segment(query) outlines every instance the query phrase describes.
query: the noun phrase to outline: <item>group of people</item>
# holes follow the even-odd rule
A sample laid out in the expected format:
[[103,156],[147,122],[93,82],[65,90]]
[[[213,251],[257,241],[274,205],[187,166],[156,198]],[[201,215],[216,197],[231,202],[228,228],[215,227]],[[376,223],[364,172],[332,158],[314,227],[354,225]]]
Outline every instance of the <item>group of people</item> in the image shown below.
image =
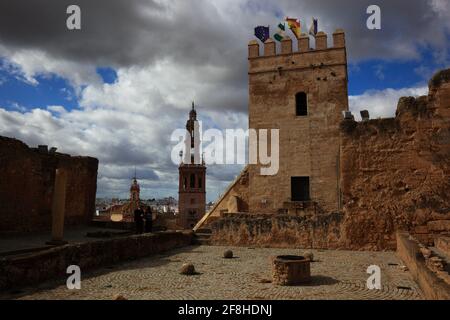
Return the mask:
[[141,207],[138,207],[134,212],[134,220],[136,227],[136,233],[141,234],[145,232],[146,233],[152,233],[153,214],[152,210],[150,206],[147,206],[144,211]]

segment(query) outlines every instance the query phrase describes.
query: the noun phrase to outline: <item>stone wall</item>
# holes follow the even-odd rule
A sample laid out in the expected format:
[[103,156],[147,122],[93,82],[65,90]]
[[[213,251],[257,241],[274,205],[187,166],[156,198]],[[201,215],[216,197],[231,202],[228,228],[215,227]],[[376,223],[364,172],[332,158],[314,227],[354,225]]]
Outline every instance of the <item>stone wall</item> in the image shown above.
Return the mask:
[[344,216],[339,213],[332,213],[332,214],[309,216],[297,216],[277,214],[272,215],[264,214],[226,214],[220,219],[211,224],[212,232],[211,243],[217,245],[254,246],[262,247],[297,248],[316,248],[320,249],[331,248],[336,249],[341,248],[341,238],[340,225]]
[[436,75],[430,82],[429,95],[417,98],[409,97],[401,98],[398,105],[396,117],[392,119],[378,119],[365,122],[344,121],[342,125],[341,142],[341,187],[345,218],[342,225],[346,244],[348,248],[382,249],[387,248],[396,249],[395,232],[399,230],[409,231],[421,241],[431,245],[436,235],[450,233],[450,159],[450,82],[448,81],[450,69]]
[[436,248],[440,250],[442,252],[449,257],[450,257],[450,236],[447,237],[443,236],[438,236],[435,240],[435,244]]
[[441,279],[436,272],[430,269],[427,265],[426,259],[422,253],[418,242],[407,233],[398,232],[397,235],[397,254],[403,261],[408,268],[414,279],[419,285],[426,298],[432,300],[450,300],[450,284]]
[[4,258],[0,258],[0,290],[6,290],[23,286],[34,285],[52,279],[63,279],[67,277],[66,271],[68,266],[73,265],[78,265],[82,272],[102,266],[109,265],[123,261],[132,260],[160,253],[171,249],[190,245],[192,241],[193,236],[192,232],[166,232],[168,233],[149,234],[126,237],[109,240],[74,244],[54,248],[39,252]]
[[0,234],[20,232],[51,230],[51,209],[56,167],[66,168],[68,172],[68,181],[66,197],[66,210],[65,225],[71,225],[85,224],[89,222],[95,212],[95,203],[97,179],[98,160],[90,157],[74,157],[58,153],[49,153],[46,148],[39,150],[30,148],[19,140],[4,137],[0,137]]

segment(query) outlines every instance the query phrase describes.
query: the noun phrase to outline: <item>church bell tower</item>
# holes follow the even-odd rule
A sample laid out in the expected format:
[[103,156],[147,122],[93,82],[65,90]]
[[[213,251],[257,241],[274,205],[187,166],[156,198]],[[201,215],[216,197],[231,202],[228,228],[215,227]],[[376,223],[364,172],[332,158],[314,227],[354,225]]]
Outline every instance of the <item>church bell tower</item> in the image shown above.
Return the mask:
[[180,153],[182,159],[179,168],[179,207],[178,226],[184,229],[192,229],[204,215],[206,210],[206,167],[202,158],[200,160],[200,148],[195,146],[200,146],[200,133],[194,101],[186,125],[187,134],[185,144],[184,158]]

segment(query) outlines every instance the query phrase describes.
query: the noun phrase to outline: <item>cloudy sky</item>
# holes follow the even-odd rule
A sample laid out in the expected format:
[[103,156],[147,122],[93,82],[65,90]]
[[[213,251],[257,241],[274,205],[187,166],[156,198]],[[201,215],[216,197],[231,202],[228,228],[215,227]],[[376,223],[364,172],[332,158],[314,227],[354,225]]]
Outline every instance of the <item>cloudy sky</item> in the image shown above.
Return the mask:
[[[100,158],[98,196],[126,196],[136,166],[145,198],[177,196],[177,166],[170,161],[171,146],[170,137],[173,130],[184,126],[192,100],[196,101],[199,117],[207,128],[247,128],[247,42],[253,38],[253,28],[258,25],[276,26],[285,16],[295,17],[308,24],[313,16],[319,18],[319,29],[331,34],[337,28],[345,28],[348,48],[350,105],[352,110],[369,109],[372,117],[394,116],[397,101],[400,96],[425,94],[427,81],[434,71],[450,66],[450,0],[340,0],[132,0],[1,0],[0,5],[0,135],[18,138],[31,146],[42,144],[58,147],[58,151],[78,155],[88,155]],[[214,200],[240,171],[240,166],[215,166],[208,168],[208,200]],[[82,30],[70,31],[66,28],[66,9],[72,3],[81,7]],[[376,2],[381,8],[382,30],[368,30],[366,8]]]

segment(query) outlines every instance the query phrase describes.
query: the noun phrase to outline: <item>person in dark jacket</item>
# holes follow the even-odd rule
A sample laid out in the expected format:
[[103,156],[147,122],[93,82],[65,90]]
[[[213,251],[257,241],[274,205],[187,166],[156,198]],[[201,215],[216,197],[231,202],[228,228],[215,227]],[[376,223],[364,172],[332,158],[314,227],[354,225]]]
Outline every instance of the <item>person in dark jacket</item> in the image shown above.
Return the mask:
[[144,215],[143,211],[139,206],[134,212],[134,220],[136,228],[136,232],[137,234],[141,234],[143,233],[144,225],[144,219],[143,221]]
[[149,205],[146,209],[144,216],[145,224],[145,231],[146,233],[150,233],[152,232],[153,216],[152,208]]

